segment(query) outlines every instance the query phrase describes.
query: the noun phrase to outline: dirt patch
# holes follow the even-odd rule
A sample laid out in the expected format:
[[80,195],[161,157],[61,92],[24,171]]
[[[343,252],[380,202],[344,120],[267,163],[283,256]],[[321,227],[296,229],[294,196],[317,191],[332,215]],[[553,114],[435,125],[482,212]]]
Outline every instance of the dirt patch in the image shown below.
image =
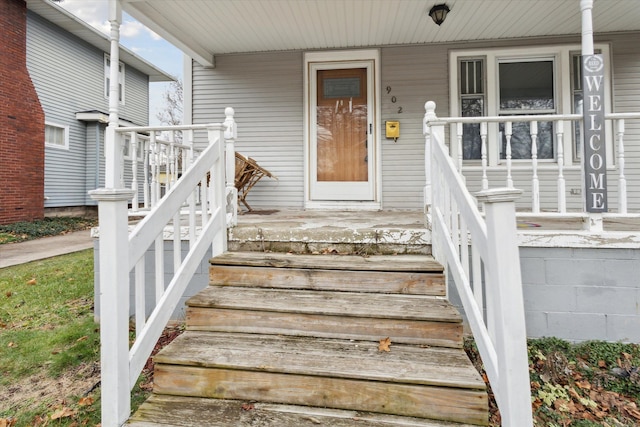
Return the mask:
[[50,378],[43,371],[6,387],[0,388],[0,412],[11,412],[18,413],[41,404],[47,400],[52,404],[71,396],[81,396],[91,391],[100,380],[100,367],[98,362],[83,364],[68,370],[58,378]]

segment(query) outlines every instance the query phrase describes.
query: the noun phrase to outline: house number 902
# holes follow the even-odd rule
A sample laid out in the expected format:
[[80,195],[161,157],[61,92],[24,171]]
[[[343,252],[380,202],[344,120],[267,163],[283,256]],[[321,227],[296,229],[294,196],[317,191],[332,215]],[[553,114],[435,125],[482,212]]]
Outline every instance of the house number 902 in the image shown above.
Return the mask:
[[[386,93],[389,94],[390,94],[392,89],[391,86],[386,86]],[[391,102],[395,104],[397,101],[396,95],[391,97]],[[401,107],[402,106],[398,107],[397,113],[399,114],[403,112],[403,108]]]

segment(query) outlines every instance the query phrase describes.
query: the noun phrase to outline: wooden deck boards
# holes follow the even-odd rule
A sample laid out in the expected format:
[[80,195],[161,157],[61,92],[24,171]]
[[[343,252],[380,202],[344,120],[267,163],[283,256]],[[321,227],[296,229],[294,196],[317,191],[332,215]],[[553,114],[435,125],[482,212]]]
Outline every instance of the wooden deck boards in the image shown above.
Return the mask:
[[139,409],[127,424],[131,427],[258,427],[316,427],[320,426],[333,427],[471,427],[473,425],[407,417],[401,417],[363,412],[289,405],[191,397],[162,395],[152,395]]

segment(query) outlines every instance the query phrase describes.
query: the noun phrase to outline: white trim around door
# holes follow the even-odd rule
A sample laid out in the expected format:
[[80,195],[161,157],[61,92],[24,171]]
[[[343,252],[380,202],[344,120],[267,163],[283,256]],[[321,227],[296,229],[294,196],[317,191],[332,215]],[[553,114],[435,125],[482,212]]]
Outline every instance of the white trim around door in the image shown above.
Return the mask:
[[[369,210],[380,209],[381,203],[380,114],[380,52],[376,49],[369,50],[351,50],[304,53],[304,103],[305,107],[304,120],[305,154],[305,208],[320,209]],[[347,71],[356,69],[366,70],[366,122],[359,125],[366,128],[366,141],[360,149],[367,152],[359,152],[356,156],[366,162],[365,170],[359,174],[360,178],[341,178],[335,181],[330,178],[323,178],[318,168],[319,160],[318,140],[320,135],[328,130],[318,125],[318,98],[317,81],[319,73]],[[352,112],[352,99],[348,93],[345,99],[336,100],[335,111]],[[347,91],[358,89],[346,87],[343,83],[349,83],[350,78],[342,80],[335,79],[335,84]]]

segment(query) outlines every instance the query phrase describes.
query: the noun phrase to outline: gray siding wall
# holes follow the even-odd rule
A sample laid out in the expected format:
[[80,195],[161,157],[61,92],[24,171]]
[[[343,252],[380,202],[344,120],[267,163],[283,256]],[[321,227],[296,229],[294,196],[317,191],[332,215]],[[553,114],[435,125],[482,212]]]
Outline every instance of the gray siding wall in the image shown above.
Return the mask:
[[304,151],[303,138],[303,55],[299,52],[216,56],[216,69],[207,69],[194,65],[193,123],[220,122],[224,120],[224,109],[230,106],[234,108],[238,131],[236,151],[254,159],[262,166],[274,174],[279,180],[264,178],[252,189],[247,201],[253,206],[261,208],[288,207],[303,208],[303,174]]
[[[238,150],[254,158],[278,177],[278,181],[264,179],[256,185],[247,198],[249,202],[259,208],[282,207],[299,207],[303,205],[304,151],[303,128],[303,54],[299,52],[216,56],[216,69],[207,70],[194,65],[194,122],[220,121],[226,106],[234,106],[239,127]],[[384,208],[421,208],[424,179],[424,139],[422,135],[422,121],[425,101],[436,101],[438,116],[458,116],[449,109],[450,84],[458,84],[449,81],[448,54],[451,49],[494,47],[532,46],[553,43],[580,43],[578,36],[548,40],[478,42],[461,44],[388,47],[381,48],[382,129],[386,120],[399,120],[401,135],[397,142],[383,138],[381,142],[382,176],[382,202]],[[597,36],[596,42],[610,43],[613,62],[613,112],[640,111],[640,46],[637,42],[639,34]],[[626,171],[631,210],[640,211],[640,122],[628,122],[625,138],[627,157]],[[539,166],[539,177],[542,189],[541,204],[543,209],[556,207],[556,187],[557,167],[554,162]],[[568,194],[572,188],[581,188],[580,167],[565,168],[568,208],[581,210],[582,196]],[[516,186],[524,191],[519,205],[529,204],[531,197],[531,166],[517,165],[513,173]],[[617,204],[617,167],[609,170],[609,198],[611,207]],[[479,189],[481,174],[478,168],[466,168],[467,184],[473,192]],[[505,186],[505,167],[497,167],[489,173],[490,186]]]
[[[94,124],[86,124],[75,119],[76,112],[96,110],[108,112],[108,101],[104,96],[104,52],[94,47],[29,11],[27,31],[27,65],[45,113],[46,120],[55,124],[69,126],[69,149],[45,147],[45,207],[80,206],[93,203],[87,197],[87,191],[95,188],[95,177],[90,171],[95,162],[95,145],[95,133]],[[148,77],[136,70],[125,65],[125,104],[121,106],[121,117],[141,125],[148,124]]]

